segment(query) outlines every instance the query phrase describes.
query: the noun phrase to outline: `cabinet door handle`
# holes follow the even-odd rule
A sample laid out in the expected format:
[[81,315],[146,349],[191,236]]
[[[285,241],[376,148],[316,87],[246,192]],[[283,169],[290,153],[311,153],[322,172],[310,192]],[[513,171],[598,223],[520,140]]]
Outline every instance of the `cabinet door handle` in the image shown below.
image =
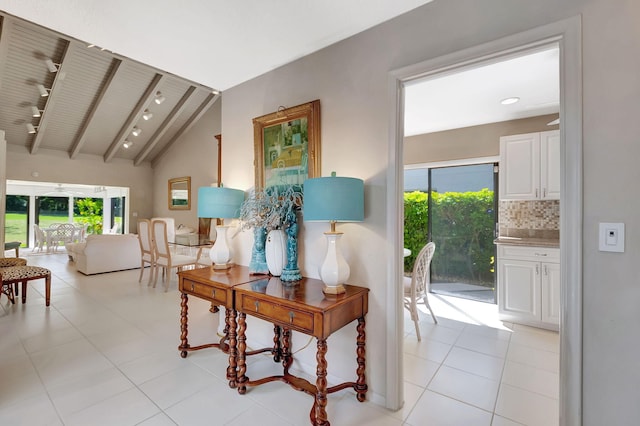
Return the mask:
[[191,291],[194,291],[194,285],[195,284],[191,283]]
[[538,198],[539,196],[539,190],[540,189],[536,188],[535,193],[535,197]]
[[548,276],[548,269],[547,265],[544,265],[544,275],[547,276]]
[[539,256],[544,257],[548,256],[548,253],[537,253],[536,251],[535,256]]
[[539,265],[536,265],[536,275],[539,275]]
[[547,194],[547,189],[545,188],[543,188],[543,198],[546,198]]
[[258,312],[259,308],[259,301],[255,301],[254,306],[255,304],[255,311]]
[[290,311],[289,313],[290,323],[293,323],[293,320],[295,315],[293,311]]
[[215,298],[216,296],[216,289],[212,289],[212,297]]

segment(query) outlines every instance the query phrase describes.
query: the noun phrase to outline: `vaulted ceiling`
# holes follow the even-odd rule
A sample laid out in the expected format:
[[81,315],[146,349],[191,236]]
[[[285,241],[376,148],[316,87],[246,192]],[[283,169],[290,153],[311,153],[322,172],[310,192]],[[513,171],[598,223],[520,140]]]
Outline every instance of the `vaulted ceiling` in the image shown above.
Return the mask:
[[[136,165],[155,161],[212,106],[219,96],[213,89],[118,55],[6,14],[0,14],[0,126],[9,145],[24,147],[32,155],[48,150],[65,151],[71,159],[78,158],[85,154],[103,156],[105,163],[116,159],[128,159]],[[135,127],[142,131],[137,137],[132,133]],[[42,85],[49,96],[41,96],[42,87],[37,86]],[[148,120],[142,118],[146,111],[152,115]],[[157,104],[156,99],[162,97],[164,101]],[[132,143],[127,149],[124,142]]]

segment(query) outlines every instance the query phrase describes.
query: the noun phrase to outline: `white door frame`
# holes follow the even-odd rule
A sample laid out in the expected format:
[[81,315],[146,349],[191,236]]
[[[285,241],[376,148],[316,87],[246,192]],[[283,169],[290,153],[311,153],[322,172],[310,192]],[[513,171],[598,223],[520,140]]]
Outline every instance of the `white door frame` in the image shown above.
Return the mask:
[[492,61],[499,61],[509,56],[556,42],[560,47],[561,186],[562,200],[560,212],[561,278],[560,361],[560,425],[581,425],[582,419],[582,220],[583,216],[582,155],[582,93],[581,16],[571,18],[396,70],[389,73],[390,114],[389,119],[389,159],[387,181],[387,238],[390,243],[387,255],[392,261],[388,270],[387,283],[387,368],[386,406],[390,409],[396,410],[403,406],[403,312],[401,280],[403,268],[401,251],[395,248],[403,246],[403,134],[404,112],[404,83],[427,76],[452,72]]

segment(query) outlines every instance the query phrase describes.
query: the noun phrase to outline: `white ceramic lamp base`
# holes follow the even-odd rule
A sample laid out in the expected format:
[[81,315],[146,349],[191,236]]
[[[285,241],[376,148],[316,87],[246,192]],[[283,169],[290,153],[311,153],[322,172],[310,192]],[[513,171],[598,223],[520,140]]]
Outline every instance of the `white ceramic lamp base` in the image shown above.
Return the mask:
[[232,227],[228,225],[220,225],[215,227],[217,236],[214,244],[209,253],[212,263],[213,269],[228,269],[234,265],[232,261],[233,255],[232,249],[230,247],[227,240],[227,230]]
[[320,276],[325,285],[323,291],[327,294],[340,294],[346,291],[343,285],[348,279],[350,274],[350,270],[349,266],[342,255],[338,245],[338,243],[342,235],[342,232],[327,232],[326,235],[328,244],[326,257],[320,269]]

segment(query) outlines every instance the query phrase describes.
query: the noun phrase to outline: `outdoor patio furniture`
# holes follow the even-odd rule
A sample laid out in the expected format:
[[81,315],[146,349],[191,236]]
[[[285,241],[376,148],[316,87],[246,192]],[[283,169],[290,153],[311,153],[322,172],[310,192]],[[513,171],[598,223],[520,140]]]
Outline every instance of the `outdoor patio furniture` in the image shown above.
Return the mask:
[[5,242],[5,251],[7,250],[11,250],[11,249],[15,250],[15,257],[18,258],[19,256],[19,248],[21,244],[21,242],[17,241],[14,241],[10,242]]
[[433,319],[434,323],[438,322],[428,301],[427,296],[429,291],[430,279],[430,264],[435,251],[435,242],[430,242],[422,248],[417,257],[413,269],[412,277],[404,277],[403,283],[404,285],[404,306],[411,313],[411,317],[414,322],[418,341],[422,341],[419,328],[419,320],[417,304],[421,302],[427,307]]

